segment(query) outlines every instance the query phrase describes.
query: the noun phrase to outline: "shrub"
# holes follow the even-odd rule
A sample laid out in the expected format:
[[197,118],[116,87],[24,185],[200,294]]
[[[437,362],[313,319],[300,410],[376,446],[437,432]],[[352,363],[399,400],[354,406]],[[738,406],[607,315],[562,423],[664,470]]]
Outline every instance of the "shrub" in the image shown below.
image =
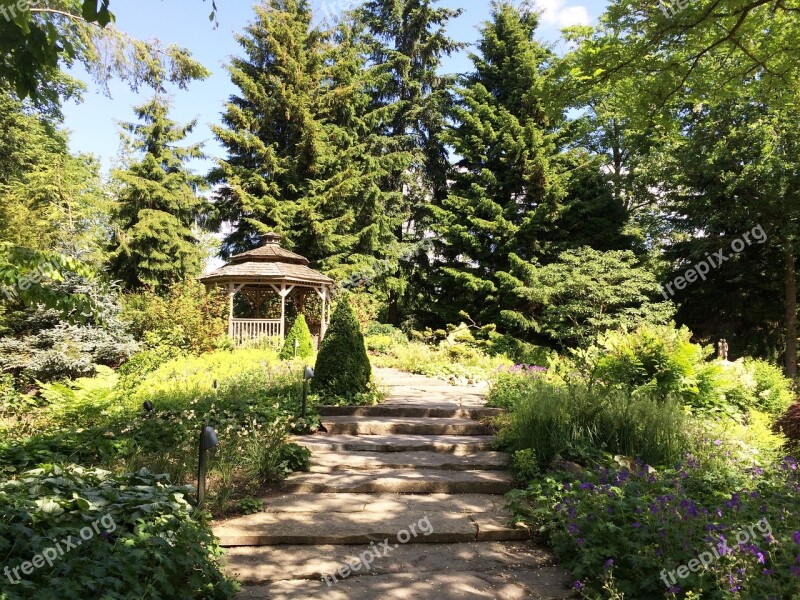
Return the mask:
[[774,430],[781,433],[786,436],[790,444],[795,450],[800,448],[800,401],[791,405],[781,417],[776,422],[774,426]]
[[[113,600],[135,597],[187,598],[217,600],[233,598],[237,587],[224,576],[220,561],[222,553],[204,514],[194,512],[188,500],[194,494],[191,488],[171,485],[167,479],[144,470],[133,475],[115,476],[103,471],[85,470],[76,466],[59,467],[49,466],[24,473],[17,479],[0,483],[0,549],[10,570],[18,569],[21,581],[13,585],[6,576],[0,583],[0,597],[43,600],[70,598],[106,598]],[[59,541],[66,554],[27,575],[19,571],[20,565],[54,546]],[[81,546],[71,551],[61,541],[70,538]]]
[[366,350],[362,333],[354,312],[347,299],[342,299],[333,314],[330,326],[322,343],[317,360],[313,385],[314,390],[324,396],[349,397],[369,392],[372,375],[372,370]]
[[637,457],[655,464],[669,463],[679,458],[688,446],[684,414],[680,406],[671,401],[662,401],[646,394],[631,394],[622,390],[608,390],[592,389],[580,383],[570,386],[556,385],[539,378],[529,379],[519,390],[519,397],[514,401],[508,427],[501,434],[502,443],[513,450],[533,449],[540,467],[547,468],[556,457],[577,459],[585,449],[600,450],[626,456]]
[[[224,510],[241,496],[258,492],[258,487],[284,476],[288,469],[300,464],[295,451],[288,449],[290,432],[298,427],[294,418],[299,412],[302,385],[300,365],[280,363],[274,351],[238,350],[216,352],[174,359],[136,381],[123,377],[123,385],[113,386],[117,376],[110,369],[101,371],[102,377],[46,385],[41,389],[46,406],[29,413],[31,422],[7,427],[0,443],[0,473],[14,473],[46,463],[72,462],[91,467],[102,467],[117,472],[133,472],[145,467],[154,472],[169,474],[174,483],[194,482],[197,465],[197,437],[201,423],[208,423],[217,430],[221,445],[210,463],[209,486],[209,505]],[[146,419],[143,407],[145,400],[153,404],[152,414]]]
[[[741,444],[735,440],[713,440],[713,453],[722,456],[722,470],[712,469],[702,457],[689,455],[676,466],[656,470],[647,464],[608,457],[593,469],[552,472],[530,486],[529,490],[512,492],[512,505],[516,518],[545,534],[560,564],[571,572],[585,598],[797,598],[800,592],[797,562],[800,539],[800,515],[795,498],[800,476],[797,463],[792,457],[773,462],[733,461]],[[676,586],[661,578],[709,551],[710,547],[716,547],[709,564],[676,581]],[[741,531],[748,535],[744,541],[738,537]]]
[[133,339],[122,331],[113,331],[97,326],[82,326],[60,323],[54,327],[43,329],[33,334],[17,338],[7,338],[0,340],[0,369],[20,373],[26,380],[46,382],[64,378],[73,378],[92,375],[99,365],[117,366],[135,352],[138,348]]
[[[280,354],[281,359],[288,360],[295,357],[302,358],[308,358],[314,355],[314,345],[312,337],[304,316],[300,313],[296,319],[287,336],[284,345]],[[299,343],[295,355],[295,339]]]
[[766,361],[759,359],[748,359],[744,361],[746,367],[752,371],[752,375],[755,381],[754,402],[757,407],[772,415],[779,416],[785,412],[795,399],[791,380],[785,377],[781,369]]
[[193,280],[189,280],[175,286],[163,297],[149,291],[129,295],[124,298],[123,316],[137,340],[147,341],[149,345],[170,345],[195,354],[211,351],[224,346],[227,340],[228,303],[222,290],[217,290],[207,293],[203,285]]

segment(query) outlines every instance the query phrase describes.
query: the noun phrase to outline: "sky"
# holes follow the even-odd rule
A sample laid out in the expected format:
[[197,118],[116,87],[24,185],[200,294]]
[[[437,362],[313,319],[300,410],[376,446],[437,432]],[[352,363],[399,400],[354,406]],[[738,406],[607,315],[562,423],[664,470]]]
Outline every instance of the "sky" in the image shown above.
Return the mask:
[[[210,124],[219,123],[225,101],[238,90],[230,81],[224,66],[232,56],[241,54],[233,35],[243,30],[253,16],[251,0],[218,0],[217,27],[209,21],[210,0],[115,0],[110,4],[119,29],[139,39],[160,39],[164,45],[175,44],[189,49],[195,57],[213,73],[208,79],[191,83],[188,90],[171,90],[173,105],[172,118],[181,124],[197,118],[197,127],[187,143],[203,142],[205,152],[209,159],[191,165],[199,173],[206,173],[214,157],[224,157],[224,152],[211,133]],[[64,107],[65,125],[71,132],[71,147],[73,151],[93,154],[101,159],[105,170],[112,168],[119,157],[120,142],[118,122],[134,120],[132,107],[144,103],[152,97],[152,90],[144,89],[135,94],[123,82],[111,82],[111,98],[107,97],[78,69],[73,73],[89,85],[81,104],[70,102]],[[558,43],[561,28],[571,25],[594,23],[604,8],[605,0],[537,0],[537,6],[543,10],[540,41]],[[464,9],[464,14],[452,22],[448,33],[458,41],[474,45],[479,38],[478,27],[490,17],[490,3],[485,0],[441,0],[441,6]],[[311,0],[318,16],[335,15],[352,4],[355,0]],[[467,50],[447,59],[443,67],[446,72],[461,73],[471,70]]]

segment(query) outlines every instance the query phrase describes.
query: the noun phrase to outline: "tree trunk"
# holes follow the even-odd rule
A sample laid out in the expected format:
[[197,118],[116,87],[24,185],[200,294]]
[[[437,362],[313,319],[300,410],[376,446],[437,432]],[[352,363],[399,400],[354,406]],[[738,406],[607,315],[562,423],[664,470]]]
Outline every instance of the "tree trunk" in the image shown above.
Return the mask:
[[785,376],[795,379],[797,375],[797,339],[798,335],[797,326],[797,293],[795,259],[793,247],[793,240],[789,239],[785,252],[785,322],[786,347],[785,356]]

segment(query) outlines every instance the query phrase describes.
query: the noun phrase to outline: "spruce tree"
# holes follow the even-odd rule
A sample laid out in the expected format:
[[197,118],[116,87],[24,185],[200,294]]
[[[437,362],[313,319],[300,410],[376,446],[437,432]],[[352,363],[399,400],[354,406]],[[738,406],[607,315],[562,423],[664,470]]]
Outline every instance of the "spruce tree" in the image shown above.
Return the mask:
[[436,271],[430,282],[437,302],[433,309],[439,320],[454,322],[465,308],[474,319],[487,323],[499,323],[503,300],[498,286],[497,273],[509,270],[511,253],[526,261],[540,257],[550,251],[546,239],[553,231],[564,191],[560,175],[552,162],[557,151],[555,135],[560,116],[546,101],[546,72],[553,59],[552,53],[536,41],[537,15],[530,9],[519,10],[507,2],[493,4],[493,20],[484,25],[477,53],[470,56],[476,70],[463,79],[458,90],[459,102],[453,112],[453,123],[441,137],[461,159],[454,167],[450,192],[440,207],[434,207],[434,229],[438,235]]
[[396,157],[376,183],[385,195],[383,204],[389,207],[393,223],[383,222],[391,227],[393,245],[382,257],[391,268],[382,269],[383,288],[388,295],[388,319],[396,325],[400,319],[402,298],[408,294],[410,273],[407,268],[411,264],[398,260],[408,247],[424,235],[429,222],[429,206],[445,197],[448,184],[447,150],[440,136],[451,102],[450,88],[454,82],[453,78],[440,73],[443,58],[463,47],[445,34],[445,30],[450,21],[460,15],[462,11],[437,6],[439,0],[368,0],[356,12],[356,18],[365,28],[368,37],[369,65],[367,86],[370,91],[373,110],[370,125],[376,136],[376,143],[384,145],[384,153],[392,152]]
[[144,155],[141,159],[130,163],[125,170],[116,170],[114,176],[119,185],[118,202],[114,222],[116,235],[110,260],[111,270],[127,289],[149,288],[162,293],[172,284],[199,273],[201,269],[198,242],[192,230],[203,212],[204,201],[196,194],[203,180],[190,172],[186,162],[203,156],[199,145],[178,146],[192,131],[196,122],[181,126],[168,118],[169,104],[164,98],[158,97],[134,110],[141,123],[122,124],[132,149]]
[[238,38],[244,56],[234,58],[228,68],[233,82],[239,89],[238,94],[231,97],[223,115],[223,126],[215,126],[213,131],[229,155],[211,173],[210,180],[220,186],[215,199],[215,221],[236,223],[236,229],[224,239],[223,257],[259,246],[261,234],[267,231],[280,231],[288,248],[296,247],[315,262],[333,251],[324,241],[347,228],[348,213],[339,201],[327,207],[318,198],[330,173],[335,170],[336,140],[329,139],[331,132],[324,119],[322,98],[327,86],[328,34],[312,26],[312,10],[307,0],[265,0],[255,6],[255,19]]

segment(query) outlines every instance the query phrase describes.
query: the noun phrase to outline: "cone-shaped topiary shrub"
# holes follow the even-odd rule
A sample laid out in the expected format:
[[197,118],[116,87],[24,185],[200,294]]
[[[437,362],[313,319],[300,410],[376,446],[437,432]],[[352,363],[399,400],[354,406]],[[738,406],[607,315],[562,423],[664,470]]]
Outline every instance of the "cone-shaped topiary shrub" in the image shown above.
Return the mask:
[[280,354],[280,358],[285,360],[292,359],[295,355],[294,347],[295,339],[299,341],[296,357],[308,358],[312,356],[314,352],[314,347],[313,340],[305,319],[303,315],[299,314],[296,319],[285,340],[283,348]]
[[364,340],[359,323],[351,306],[347,300],[342,299],[333,314],[330,326],[322,343],[316,363],[313,385],[314,391],[323,395],[339,397],[348,397],[368,392],[372,374],[372,369],[366,352]]

